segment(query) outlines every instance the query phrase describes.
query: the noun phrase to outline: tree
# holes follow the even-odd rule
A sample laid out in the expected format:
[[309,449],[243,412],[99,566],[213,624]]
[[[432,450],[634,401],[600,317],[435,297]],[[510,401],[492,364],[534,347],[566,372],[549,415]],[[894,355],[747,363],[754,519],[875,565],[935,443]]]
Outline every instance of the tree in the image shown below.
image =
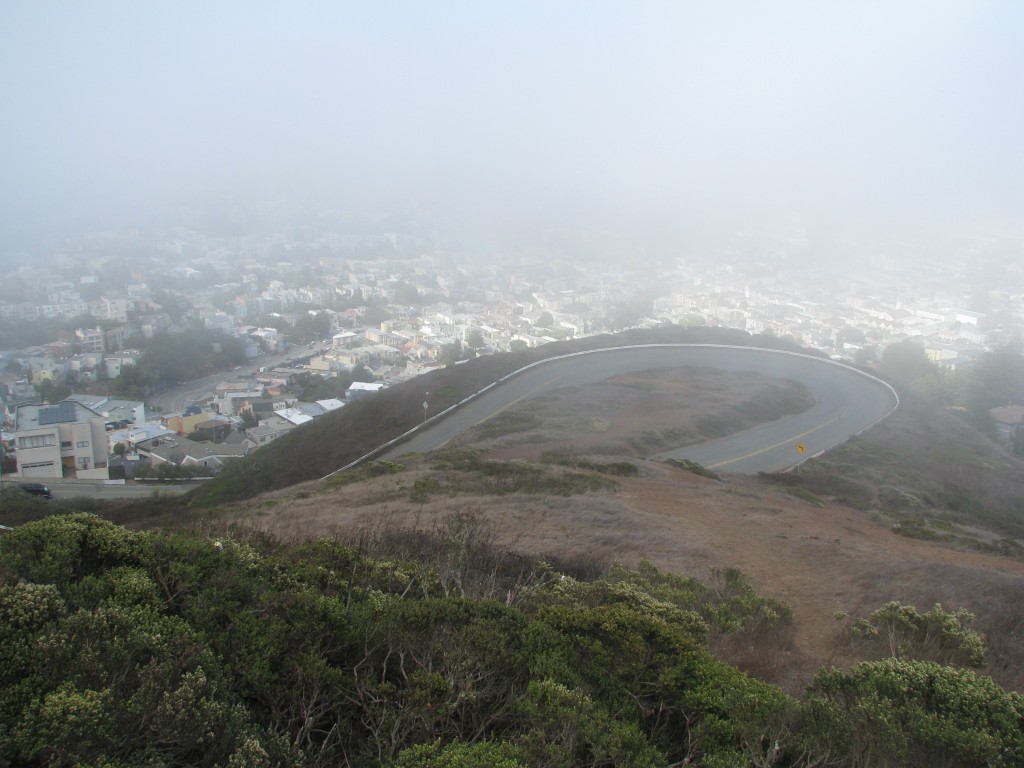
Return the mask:
[[202,377],[216,370],[222,370],[245,362],[245,351],[242,342],[219,331],[212,331],[200,328],[191,328],[179,334],[160,333],[153,336],[146,350],[132,367],[124,367],[120,376],[111,383],[111,391],[122,396],[142,399],[151,387]]
[[467,347],[472,350],[478,350],[484,346],[484,336],[482,330],[478,327],[472,327],[466,332],[465,341]]
[[404,281],[399,280],[394,289],[394,299],[395,303],[403,305],[418,305],[422,303],[422,299],[415,286],[410,285]]
[[874,345],[869,345],[856,350],[854,357],[854,364],[862,366],[868,366],[876,361],[877,349]]
[[281,315],[276,313],[262,315],[258,320],[259,327],[274,328],[282,333],[288,331],[289,327],[288,321]]
[[156,384],[156,375],[143,366],[134,365],[122,367],[120,375],[110,382],[109,388],[112,394],[128,399],[139,400],[145,400],[150,388]]
[[377,379],[372,372],[363,364],[359,363],[352,369],[351,378],[352,382],[358,382],[371,383]]
[[1014,404],[1024,404],[1024,356],[1007,349],[985,353],[976,363],[971,380],[970,388],[975,391],[986,406],[990,408]]
[[845,343],[850,343],[862,344],[867,341],[863,331],[855,327],[846,327],[837,332],[836,337],[836,349],[842,349]]
[[291,341],[296,344],[303,345],[308,344],[316,340],[323,340],[329,338],[331,330],[330,317],[326,312],[307,312],[299,315],[293,327],[288,335]]
[[[302,388],[299,399],[305,402],[313,402],[318,400],[335,399],[343,398],[348,388],[354,379],[352,372],[342,371],[332,377],[327,378],[319,374],[303,373],[297,382]],[[365,381],[373,381],[373,375],[362,366],[361,370],[371,377],[359,379]]]
[[46,379],[34,385],[42,400],[49,403],[56,403],[69,397],[72,391],[70,386],[50,379]]
[[924,376],[935,373],[936,369],[929,360],[922,345],[912,341],[907,340],[893,343],[886,347],[882,355],[879,371],[884,377],[893,379],[904,384],[909,384],[915,380]]
[[461,342],[456,339],[451,343],[443,346],[441,352],[440,361],[446,364],[452,364],[463,359],[463,350]]
[[431,743],[418,745],[401,752],[395,764],[395,768],[528,768],[522,758],[521,751],[508,743],[479,742],[472,744],[456,741],[442,746],[440,739]]
[[381,323],[390,319],[392,315],[388,308],[377,304],[373,304],[366,307],[365,311],[362,317],[363,325],[370,326],[377,326]]

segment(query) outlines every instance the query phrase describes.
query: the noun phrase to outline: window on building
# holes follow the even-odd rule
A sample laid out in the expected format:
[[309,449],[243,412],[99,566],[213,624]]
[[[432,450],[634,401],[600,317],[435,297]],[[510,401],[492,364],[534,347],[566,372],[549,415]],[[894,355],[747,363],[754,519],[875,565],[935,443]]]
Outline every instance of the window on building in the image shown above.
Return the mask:
[[32,435],[19,438],[18,443],[19,448],[24,449],[47,447],[55,445],[55,440],[54,435],[50,434],[44,435]]
[[73,447],[73,442],[71,441],[62,441],[61,444],[61,449],[64,450],[69,450]]
[[89,441],[78,441],[75,445],[79,448],[85,448],[89,447]]

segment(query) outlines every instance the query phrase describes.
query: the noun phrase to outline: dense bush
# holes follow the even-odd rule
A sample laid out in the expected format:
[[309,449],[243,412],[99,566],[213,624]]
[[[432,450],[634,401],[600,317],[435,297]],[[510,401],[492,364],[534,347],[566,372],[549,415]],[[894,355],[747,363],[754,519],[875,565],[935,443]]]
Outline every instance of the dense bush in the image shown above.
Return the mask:
[[70,766],[394,766],[401,768],[722,765],[1018,765],[1022,754],[1022,700],[970,672],[900,659],[820,673],[803,704],[713,658],[703,645],[710,636],[764,620],[786,621],[784,608],[758,598],[736,573],[724,572],[710,585],[660,572],[648,563],[634,571],[619,567],[591,582],[568,578],[539,563],[521,574],[516,600],[469,599],[446,588],[442,574],[426,561],[375,560],[333,539],[291,547],[267,537],[218,541],[182,534],[132,532],[82,513],[28,523],[0,538],[0,764]]
[[828,748],[846,756],[846,765],[913,766],[1020,766],[1024,760],[1024,697],[1004,691],[989,679],[966,670],[942,666],[935,663],[892,658],[883,661],[860,663],[848,672],[832,669],[820,671],[809,691],[808,710],[821,727],[819,734],[831,741]]

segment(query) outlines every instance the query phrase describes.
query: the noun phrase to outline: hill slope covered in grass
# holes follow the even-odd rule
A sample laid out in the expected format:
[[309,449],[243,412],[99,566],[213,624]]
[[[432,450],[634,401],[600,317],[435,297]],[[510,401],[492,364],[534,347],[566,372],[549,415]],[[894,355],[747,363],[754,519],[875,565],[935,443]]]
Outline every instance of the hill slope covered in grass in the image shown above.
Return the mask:
[[1024,553],[1024,461],[992,441],[960,417],[911,394],[903,396],[897,413],[868,431],[802,467],[800,472],[778,480],[861,508],[877,510],[907,535],[941,539],[972,538],[968,529],[977,528],[997,535],[979,537],[997,550],[1020,558]]
[[220,476],[190,494],[186,503],[206,506],[246,498],[324,476],[363,456],[422,422],[424,393],[430,391],[431,408],[441,412],[508,374],[533,362],[563,354],[607,347],[654,343],[705,343],[746,345],[797,350],[793,345],[774,337],[754,337],[742,331],[717,328],[684,328],[673,326],[661,329],[629,331],[611,336],[599,336],[545,345],[536,349],[479,358],[422,376],[387,389],[370,398],[365,398],[293,431],[237,462],[230,464]]

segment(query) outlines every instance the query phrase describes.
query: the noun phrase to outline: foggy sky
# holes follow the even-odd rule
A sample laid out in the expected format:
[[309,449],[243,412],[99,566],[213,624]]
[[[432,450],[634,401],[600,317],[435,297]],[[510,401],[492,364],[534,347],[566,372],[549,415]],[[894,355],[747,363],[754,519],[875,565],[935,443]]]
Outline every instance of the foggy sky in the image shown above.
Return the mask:
[[101,227],[144,219],[147,210],[168,206],[200,207],[220,200],[273,198],[370,210],[415,209],[470,228],[499,231],[557,225],[640,232],[715,220],[729,227],[796,218],[820,227],[865,231],[981,223],[1021,230],[1024,210],[1024,4],[1013,2],[628,2],[198,2],[117,2],[0,3],[0,245],[23,244],[62,227]]

